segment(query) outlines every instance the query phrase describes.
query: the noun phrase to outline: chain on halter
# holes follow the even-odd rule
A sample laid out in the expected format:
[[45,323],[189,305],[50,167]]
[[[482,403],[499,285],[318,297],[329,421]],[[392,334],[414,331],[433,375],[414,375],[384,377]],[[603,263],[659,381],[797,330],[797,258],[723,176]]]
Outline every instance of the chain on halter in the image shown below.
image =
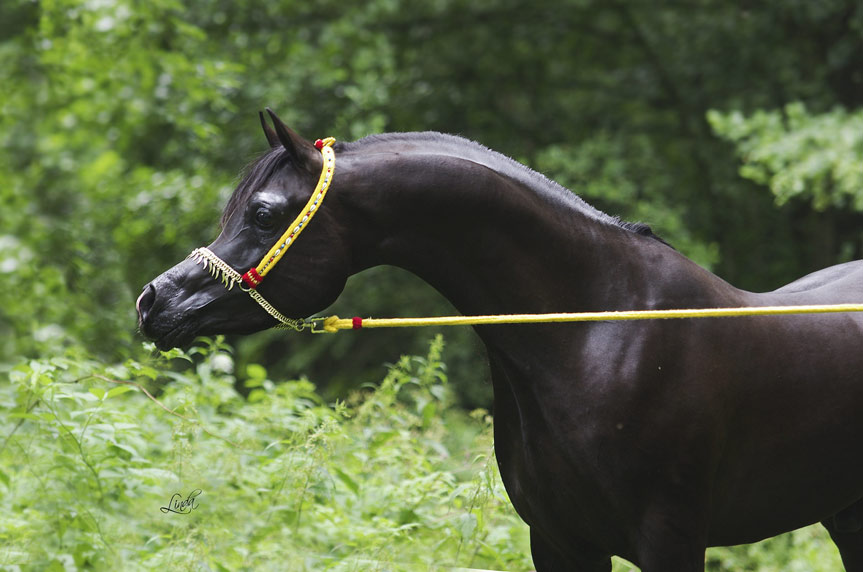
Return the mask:
[[323,159],[323,166],[320,178],[309,200],[300,213],[270,250],[266,253],[257,266],[251,268],[242,275],[205,246],[197,248],[188,257],[206,269],[229,290],[239,283],[241,289],[249,294],[266,312],[280,323],[277,327],[288,328],[298,331],[304,330],[308,323],[304,320],[288,318],[281,313],[256,290],[267,274],[281,259],[287,250],[295,241],[318,211],[332,181],[335,168],[335,154],[331,146],[336,142],[333,137],[315,141],[315,147],[321,151]]

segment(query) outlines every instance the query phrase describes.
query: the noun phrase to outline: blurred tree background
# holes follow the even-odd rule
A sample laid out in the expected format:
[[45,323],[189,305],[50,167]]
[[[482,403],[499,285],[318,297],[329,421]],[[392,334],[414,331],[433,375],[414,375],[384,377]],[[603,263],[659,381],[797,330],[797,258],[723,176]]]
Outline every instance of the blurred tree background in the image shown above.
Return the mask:
[[[5,0],[0,7],[0,322],[0,363],[75,344],[104,357],[126,356],[137,349],[133,301],[144,283],[216,236],[219,211],[243,167],[265,148],[255,111],[270,105],[303,135],[351,139],[382,131],[436,130],[461,134],[512,156],[556,179],[609,213],[647,222],[681,251],[739,287],[770,290],[811,270],[862,255],[863,8],[854,0],[735,2],[712,0],[659,1],[539,0],[528,5],[510,0],[467,0],[335,2],[180,0]],[[336,394],[347,385],[379,378],[381,363],[423,348],[430,331],[317,338],[270,332],[237,341],[237,360],[261,362],[290,377],[304,372]],[[353,279],[335,310],[348,315],[424,315],[450,311],[445,301],[410,275],[393,269],[377,269]],[[487,404],[490,396],[481,349],[469,331],[448,331],[450,369],[467,404]]]
[[[777,0],[731,2],[727,0],[481,0],[248,1],[240,0],[2,0],[0,12],[0,378],[30,359],[69,355],[110,363],[143,358],[133,302],[146,282],[216,236],[220,212],[242,169],[266,148],[256,112],[268,105],[308,139],[332,135],[344,141],[383,131],[435,130],[463,135],[516,158],[560,182],[606,212],[646,222],[681,251],[734,284],[754,291],[772,289],[817,268],[863,256],[863,7],[858,0]],[[332,399],[350,387],[382,379],[384,362],[396,362],[401,354],[423,353],[432,331],[304,336],[272,331],[230,340],[239,372],[248,364],[263,364],[273,380],[309,376]],[[444,299],[404,271],[380,267],[353,278],[332,312],[348,315],[431,315],[453,312]],[[491,397],[482,349],[469,329],[446,330],[448,375],[464,407],[489,406]]]

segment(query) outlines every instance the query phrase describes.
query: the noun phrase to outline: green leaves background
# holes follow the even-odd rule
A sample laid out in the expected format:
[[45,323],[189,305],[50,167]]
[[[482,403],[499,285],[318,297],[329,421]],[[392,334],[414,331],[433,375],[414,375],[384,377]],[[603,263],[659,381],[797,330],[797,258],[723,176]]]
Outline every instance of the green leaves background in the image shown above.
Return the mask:
[[[769,290],[812,270],[861,256],[863,57],[863,9],[853,0],[738,2],[707,0],[640,2],[577,0],[522,2],[494,0],[320,2],[222,0],[4,0],[0,5],[0,390],[3,412],[0,494],[8,510],[0,522],[5,567],[105,568],[116,564],[253,567],[255,557],[288,546],[314,559],[332,553],[335,562],[383,561],[404,554],[513,569],[528,568],[524,535],[493,476],[487,423],[462,412],[491,406],[482,349],[469,330],[447,331],[449,383],[397,384],[404,369],[400,355],[425,355],[431,332],[312,338],[273,332],[196,346],[199,353],[155,362],[136,335],[133,302],[144,283],[216,236],[220,210],[244,166],[266,148],[255,112],[269,105],[308,139],[329,135],[351,140],[373,132],[434,129],[468,136],[537,168],[611,214],[645,222],[686,254],[737,286]],[[434,315],[453,311],[434,291],[403,271],[382,267],[354,277],[332,312],[344,315]],[[766,544],[710,552],[709,569],[833,569],[836,555],[816,528]],[[152,506],[192,487],[202,487],[208,525],[151,514]],[[137,382],[187,419],[170,415],[134,386],[109,381]],[[303,553],[292,530],[320,540]],[[427,495],[406,500],[405,480]],[[417,537],[444,548],[406,547]],[[358,450],[376,452],[365,460],[352,456]],[[243,542],[225,540],[236,529]]]

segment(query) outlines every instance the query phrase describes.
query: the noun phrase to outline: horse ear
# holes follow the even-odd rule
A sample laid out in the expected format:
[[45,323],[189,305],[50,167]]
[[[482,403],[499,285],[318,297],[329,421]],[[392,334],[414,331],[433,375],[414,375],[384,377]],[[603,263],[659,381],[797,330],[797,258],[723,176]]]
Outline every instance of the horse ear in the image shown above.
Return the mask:
[[319,161],[320,157],[312,143],[305,140],[285,125],[275,113],[269,107],[265,108],[273,123],[277,140],[281,144],[291,157],[296,165],[310,167],[315,164],[316,159]]
[[259,111],[259,116],[264,133],[271,148],[275,148],[281,145],[278,136],[271,126],[270,127],[266,121],[263,111]]

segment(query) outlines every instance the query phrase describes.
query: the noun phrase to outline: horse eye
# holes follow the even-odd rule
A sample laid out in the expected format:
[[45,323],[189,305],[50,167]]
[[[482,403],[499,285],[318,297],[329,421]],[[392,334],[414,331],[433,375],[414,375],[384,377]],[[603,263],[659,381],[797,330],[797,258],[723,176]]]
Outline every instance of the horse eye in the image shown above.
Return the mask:
[[273,226],[275,221],[273,216],[269,209],[261,208],[257,210],[255,216],[255,220],[256,224],[262,228],[269,228]]

